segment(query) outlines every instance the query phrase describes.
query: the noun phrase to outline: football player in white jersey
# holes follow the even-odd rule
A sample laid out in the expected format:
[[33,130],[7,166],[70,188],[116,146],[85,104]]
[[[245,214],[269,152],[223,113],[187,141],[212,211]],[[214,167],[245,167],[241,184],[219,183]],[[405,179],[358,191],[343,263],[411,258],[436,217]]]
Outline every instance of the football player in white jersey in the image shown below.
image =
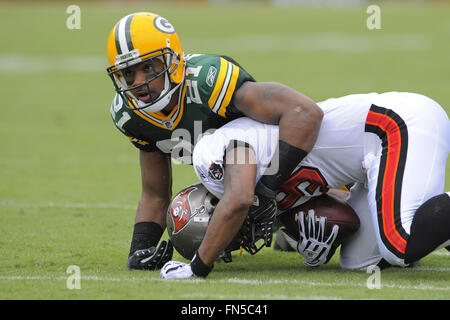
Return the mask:
[[[318,103],[324,114],[318,138],[311,152],[301,161],[278,190],[277,197],[278,208],[281,213],[329,190],[344,185],[354,183],[348,202],[360,217],[361,227],[341,248],[340,264],[347,269],[363,268],[383,260],[391,265],[406,266],[420,259],[437,248],[450,245],[450,195],[444,192],[446,162],[450,148],[450,123],[445,112],[439,104],[427,97],[413,93],[390,92],[386,93],[355,94]],[[264,174],[271,174],[275,154],[278,140],[278,127],[259,123],[247,118],[240,118],[204,137],[198,142],[193,155],[194,167],[198,176],[207,189],[220,199],[217,208],[222,204],[225,208],[227,198],[234,189],[241,190],[243,199],[252,196],[254,186]],[[176,263],[176,268],[170,261],[162,271],[162,276],[166,279],[191,276],[189,264]],[[202,243],[198,250],[203,256],[216,257],[208,261],[211,265],[224,248],[213,248]],[[204,239],[220,231],[220,225],[215,225],[213,215]],[[210,169],[221,167],[224,173],[221,177],[212,175]],[[236,141],[244,142],[244,146],[233,149]],[[242,150],[241,156],[236,157],[236,150]],[[230,211],[228,219],[236,219]],[[230,163],[230,155],[235,156]],[[245,191],[241,186],[249,187]]]

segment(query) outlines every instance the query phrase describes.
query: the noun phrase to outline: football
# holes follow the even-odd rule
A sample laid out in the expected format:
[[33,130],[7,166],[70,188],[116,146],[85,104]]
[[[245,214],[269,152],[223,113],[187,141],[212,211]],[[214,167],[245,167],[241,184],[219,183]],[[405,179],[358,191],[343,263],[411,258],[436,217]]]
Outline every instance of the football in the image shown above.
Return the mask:
[[339,231],[335,243],[336,245],[340,244],[349,236],[358,230],[360,223],[359,219],[355,211],[346,203],[328,195],[325,194],[318,197],[315,197],[303,204],[297,207],[291,209],[283,213],[278,217],[285,229],[286,233],[296,240],[299,241],[298,214],[299,212],[303,211],[306,217],[309,210],[313,209],[315,212],[316,221],[318,221],[318,217],[326,217],[326,234],[329,234],[332,228],[335,224],[339,226]]

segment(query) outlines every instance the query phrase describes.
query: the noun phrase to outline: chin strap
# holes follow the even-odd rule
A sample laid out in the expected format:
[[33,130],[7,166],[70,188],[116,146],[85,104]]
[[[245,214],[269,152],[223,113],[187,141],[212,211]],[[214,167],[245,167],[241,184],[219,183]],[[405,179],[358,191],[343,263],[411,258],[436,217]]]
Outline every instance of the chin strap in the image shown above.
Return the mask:
[[[139,108],[145,107],[143,109],[143,111],[151,113],[158,112],[165,108],[169,103],[173,95],[178,88],[184,83],[185,77],[185,69],[183,69],[183,74],[182,81],[169,91],[170,87],[170,75],[166,71],[165,77],[165,81],[164,88],[159,97],[163,96],[160,100],[146,107],[147,104],[139,100],[138,99],[138,104]],[[180,90],[180,94],[181,96],[181,92]]]
[[[160,96],[164,95],[162,98],[155,103],[145,107],[147,104],[139,100],[138,99],[138,104],[139,108],[142,108],[145,112],[152,113],[158,112],[165,108],[169,103],[172,97],[172,96],[175,92],[181,85],[184,81],[182,81],[169,91],[168,90],[168,93],[166,88],[161,92]],[[166,75],[166,82],[168,82],[167,78],[168,78]]]

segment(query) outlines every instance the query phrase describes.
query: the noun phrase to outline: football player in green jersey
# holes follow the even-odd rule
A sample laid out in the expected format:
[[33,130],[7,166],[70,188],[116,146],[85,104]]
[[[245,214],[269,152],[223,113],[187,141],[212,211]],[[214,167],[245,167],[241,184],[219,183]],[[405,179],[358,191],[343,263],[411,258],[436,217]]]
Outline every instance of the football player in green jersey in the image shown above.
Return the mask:
[[[107,52],[110,65],[107,71],[113,82],[116,92],[111,108],[111,115],[116,126],[140,151],[140,161],[142,181],[142,194],[137,210],[129,258],[127,263],[128,269],[158,269],[172,257],[172,245],[164,240],[158,245],[166,224],[166,211],[171,199],[171,158],[188,159],[198,137],[208,130],[216,128],[238,117],[247,116],[263,123],[276,124],[280,126],[278,153],[279,169],[277,174],[264,176],[256,187],[237,183],[228,199],[227,208],[237,216],[245,217],[252,203],[254,192],[274,201],[275,191],[289,175],[299,161],[312,149],[318,134],[323,115],[322,111],[312,100],[300,93],[279,83],[258,83],[239,64],[229,57],[207,54],[184,55],[179,38],[174,28],[165,18],[149,12],[141,12],[125,16],[113,28],[108,39]],[[221,227],[221,236],[201,246],[197,255],[196,265],[207,271],[221,252],[220,248],[227,245],[233,237],[233,232],[242,219],[229,219],[222,214],[216,214],[214,224]],[[180,138],[184,144],[180,153]],[[186,142],[192,149],[186,148]]]

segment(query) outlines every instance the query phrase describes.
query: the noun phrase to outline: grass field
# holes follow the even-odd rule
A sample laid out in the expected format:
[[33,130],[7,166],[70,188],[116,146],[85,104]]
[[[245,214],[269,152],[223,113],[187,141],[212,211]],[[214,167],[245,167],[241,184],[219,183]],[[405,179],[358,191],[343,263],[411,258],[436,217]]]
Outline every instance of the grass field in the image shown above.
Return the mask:
[[[127,271],[125,264],[129,248],[136,207],[140,194],[140,179],[137,150],[115,129],[110,118],[109,108],[113,95],[113,87],[106,73],[106,38],[114,23],[129,12],[154,10],[167,18],[175,25],[187,53],[220,53],[232,56],[258,80],[282,82],[319,101],[325,98],[353,93],[395,91],[419,92],[435,99],[450,113],[450,5],[381,5],[381,30],[368,30],[366,7],[301,7],[279,8],[266,5],[154,5],[142,3],[126,4],[93,4],[81,1],[81,30],[68,30],[66,24],[68,3],[30,4],[0,3],[0,75],[2,100],[0,107],[0,299],[328,299],[450,299],[450,255],[443,249],[426,257],[413,269],[388,269],[381,272],[381,289],[369,289],[366,284],[370,274],[363,272],[350,272],[340,270],[337,253],[330,263],[315,271],[306,268],[297,254],[276,252],[269,248],[254,256],[245,253],[230,264],[217,264],[207,280],[166,281],[159,280],[159,272]],[[197,180],[191,166],[174,165],[174,193]],[[81,289],[68,290],[66,269],[71,265],[79,266],[81,273]],[[450,179],[447,174],[446,191],[450,190]]]

